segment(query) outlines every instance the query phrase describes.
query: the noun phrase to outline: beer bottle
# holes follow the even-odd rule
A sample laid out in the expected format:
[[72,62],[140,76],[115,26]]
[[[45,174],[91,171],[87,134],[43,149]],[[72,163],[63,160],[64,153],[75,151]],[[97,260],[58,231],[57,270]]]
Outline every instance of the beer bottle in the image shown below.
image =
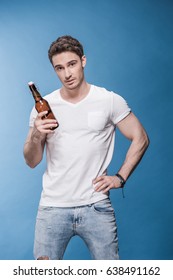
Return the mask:
[[[42,97],[38,90],[37,89],[34,83],[33,82],[29,82],[28,85],[32,93],[33,97],[35,101],[35,107],[38,113],[45,111],[49,112],[44,116],[43,115],[43,120],[44,118],[51,119],[56,119],[52,111],[48,102],[48,101],[43,98]],[[51,130],[52,130],[56,129],[59,125],[57,121],[57,127],[52,127]]]

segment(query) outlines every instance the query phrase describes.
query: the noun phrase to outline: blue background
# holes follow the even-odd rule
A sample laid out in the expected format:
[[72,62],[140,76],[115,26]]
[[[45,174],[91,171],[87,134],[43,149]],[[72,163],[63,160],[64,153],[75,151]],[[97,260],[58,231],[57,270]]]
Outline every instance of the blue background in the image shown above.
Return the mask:
[[[173,63],[173,1],[169,0],[108,0],[104,1],[93,0],[77,1],[79,0],[18,1],[0,0],[0,128],[1,132],[0,145],[0,258],[5,260],[32,259],[35,218],[41,190],[41,179],[45,166],[45,158],[39,166],[32,170],[25,164],[23,156],[23,146],[28,130],[28,124],[30,111],[34,103],[27,86],[28,81],[33,80],[38,85],[40,92],[44,95],[58,88],[60,84],[48,60],[47,51],[51,42],[61,35],[70,34],[78,39],[83,43],[88,60],[85,72],[87,81],[114,91],[123,96],[127,101],[148,132],[151,142],[150,146],[142,161],[130,178],[125,189],[125,196],[124,200],[120,190],[110,192],[117,218],[119,238],[120,255],[121,259],[173,259],[173,198],[172,169],[173,158],[172,113],[172,99],[173,81],[172,77]],[[90,259],[89,253],[82,240],[77,237],[72,239],[65,254],[65,259]],[[123,162],[129,142],[118,134],[114,156],[109,170],[109,174],[114,174]]]

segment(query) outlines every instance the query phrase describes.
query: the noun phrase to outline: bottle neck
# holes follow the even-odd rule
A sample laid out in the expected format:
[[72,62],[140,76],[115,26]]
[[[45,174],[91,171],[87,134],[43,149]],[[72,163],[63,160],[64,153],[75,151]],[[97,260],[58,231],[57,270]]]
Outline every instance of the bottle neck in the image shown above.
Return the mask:
[[38,91],[35,85],[36,84],[31,84],[33,85],[29,85],[29,87],[36,102],[40,101],[42,98],[42,97]]

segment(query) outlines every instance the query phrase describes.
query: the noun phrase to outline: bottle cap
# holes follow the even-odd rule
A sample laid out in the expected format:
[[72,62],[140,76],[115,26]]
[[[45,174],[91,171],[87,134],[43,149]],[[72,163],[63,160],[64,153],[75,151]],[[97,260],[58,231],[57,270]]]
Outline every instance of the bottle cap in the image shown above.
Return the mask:
[[34,84],[31,80],[29,83],[28,81],[28,85],[30,85],[30,86]]

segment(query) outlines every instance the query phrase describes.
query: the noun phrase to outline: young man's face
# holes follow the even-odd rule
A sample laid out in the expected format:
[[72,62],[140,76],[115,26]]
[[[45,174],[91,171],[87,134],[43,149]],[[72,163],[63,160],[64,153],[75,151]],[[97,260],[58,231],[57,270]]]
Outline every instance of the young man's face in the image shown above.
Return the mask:
[[53,56],[52,59],[52,63],[55,70],[61,82],[66,89],[71,90],[72,90],[80,86],[84,79],[84,68],[86,64],[86,58],[84,55],[81,59],[76,53],[70,52],[63,52],[61,53]]

